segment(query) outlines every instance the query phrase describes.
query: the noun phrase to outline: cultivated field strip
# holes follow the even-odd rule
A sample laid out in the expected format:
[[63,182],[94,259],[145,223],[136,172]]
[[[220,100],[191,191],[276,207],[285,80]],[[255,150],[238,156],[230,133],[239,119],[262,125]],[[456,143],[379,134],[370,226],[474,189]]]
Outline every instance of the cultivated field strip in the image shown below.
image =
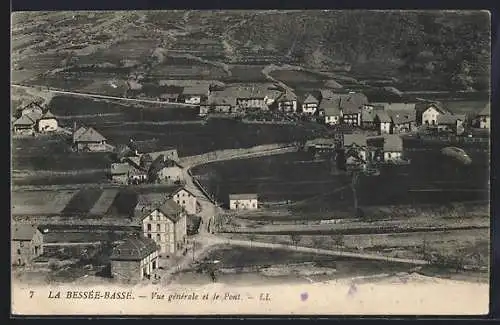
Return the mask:
[[104,214],[108,211],[114,200],[114,199],[119,192],[119,190],[117,189],[107,189],[102,191],[101,195],[89,212],[90,215],[100,215]]

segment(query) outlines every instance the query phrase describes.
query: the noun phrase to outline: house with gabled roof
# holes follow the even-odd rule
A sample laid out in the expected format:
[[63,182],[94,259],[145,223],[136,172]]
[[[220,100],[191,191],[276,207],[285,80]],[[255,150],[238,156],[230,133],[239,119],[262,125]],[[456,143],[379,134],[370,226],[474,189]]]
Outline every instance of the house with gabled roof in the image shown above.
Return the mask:
[[310,115],[314,115],[316,112],[318,108],[319,104],[319,100],[316,98],[311,94],[306,94],[305,98],[302,102],[301,109],[302,107],[302,113]]
[[186,217],[186,211],[172,199],[168,199],[163,202],[154,204],[151,206],[143,206],[140,218],[143,229],[144,236],[153,240],[159,245],[162,256],[170,257],[178,253],[183,248],[186,243],[187,230]]
[[340,98],[340,106],[342,114],[342,123],[349,124],[355,126],[361,126],[361,116],[362,110],[368,103],[368,99],[364,94],[360,93],[349,93],[345,94],[338,95]]
[[392,120],[387,111],[383,110],[377,110],[374,118],[374,122],[377,127],[379,131],[379,134],[388,134],[392,133]]
[[34,135],[35,131],[36,121],[35,121],[27,115],[23,115],[17,119],[13,122],[13,130],[14,134],[21,135]]
[[36,121],[42,117],[44,109],[39,103],[35,102],[31,102],[31,103],[25,106],[21,109],[20,110],[21,112],[21,116],[27,115],[35,121]]
[[490,129],[491,113],[490,103],[489,103],[477,114],[475,123],[478,128],[485,129]]
[[339,124],[341,119],[342,113],[340,107],[340,98],[327,98],[322,100],[319,106],[319,114],[323,116],[325,120],[325,124],[330,125],[334,125]]
[[383,151],[382,149],[383,154],[383,158],[384,162],[397,162],[402,159],[403,151],[403,142],[402,138],[398,135],[394,134],[384,136]]
[[292,92],[288,90],[284,92],[276,99],[278,110],[284,112],[291,113],[295,113],[297,110],[297,96]]
[[49,111],[51,110],[47,110],[41,117],[38,121],[38,130],[40,133],[53,132],[57,130],[58,128],[58,122],[56,116]]
[[258,209],[258,198],[257,194],[253,193],[245,193],[241,194],[230,194],[229,197],[229,209],[232,210],[254,210]]
[[31,224],[12,224],[11,239],[11,257],[12,265],[22,266],[31,264],[32,259],[43,254],[43,250],[41,236],[36,226]]
[[82,126],[73,133],[73,143],[75,148],[79,151],[109,151],[113,148],[107,144],[107,139],[98,132],[92,127],[86,127]]
[[150,278],[156,269],[159,268],[159,251],[157,243],[151,239],[138,236],[136,237],[130,237],[118,243],[118,245],[114,248],[110,257],[111,271],[112,277],[122,282],[136,282],[141,280]]
[[465,114],[442,114],[437,117],[437,127],[439,132],[447,132],[454,133],[458,135],[462,134],[464,132]]
[[391,118],[392,124],[392,129],[391,133],[406,133],[411,132],[415,129],[416,125],[416,110],[392,110],[387,112]]
[[367,145],[367,139],[365,135],[359,134],[343,134],[343,140],[342,147],[344,151],[344,155],[347,168],[365,168],[367,163],[367,156],[368,152]]
[[428,125],[433,126],[437,125],[437,116],[444,114],[450,114],[450,112],[444,108],[442,104],[438,102],[422,102],[415,105],[416,115],[417,113],[416,124],[419,125]]

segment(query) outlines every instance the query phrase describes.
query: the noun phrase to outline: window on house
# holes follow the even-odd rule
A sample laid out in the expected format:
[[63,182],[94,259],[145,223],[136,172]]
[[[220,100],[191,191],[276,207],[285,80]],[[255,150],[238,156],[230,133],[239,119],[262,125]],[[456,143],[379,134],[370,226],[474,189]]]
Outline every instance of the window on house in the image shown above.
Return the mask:
[[147,224],[147,231],[151,231],[152,226],[150,225],[152,224]]
[[152,236],[149,232],[149,234],[147,234],[147,236],[150,240],[152,237]]
[[252,206],[254,209],[256,207],[256,203],[253,203]]
[[157,232],[160,232],[161,230],[161,225],[159,224],[157,224]]
[[185,204],[185,200],[184,201],[183,199],[182,204]]
[[159,234],[156,235],[156,239],[159,243],[161,240],[161,235]]
[[19,249],[17,249],[17,254],[21,254],[21,250]]

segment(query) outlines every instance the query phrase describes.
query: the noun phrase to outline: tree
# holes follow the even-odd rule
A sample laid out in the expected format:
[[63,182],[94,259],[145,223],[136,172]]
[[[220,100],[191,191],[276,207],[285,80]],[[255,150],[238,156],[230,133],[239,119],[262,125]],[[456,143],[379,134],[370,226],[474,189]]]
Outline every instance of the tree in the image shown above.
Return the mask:
[[294,233],[290,235],[290,238],[292,242],[296,247],[297,249],[298,244],[301,240],[301,236],[299,234],[295,233]]

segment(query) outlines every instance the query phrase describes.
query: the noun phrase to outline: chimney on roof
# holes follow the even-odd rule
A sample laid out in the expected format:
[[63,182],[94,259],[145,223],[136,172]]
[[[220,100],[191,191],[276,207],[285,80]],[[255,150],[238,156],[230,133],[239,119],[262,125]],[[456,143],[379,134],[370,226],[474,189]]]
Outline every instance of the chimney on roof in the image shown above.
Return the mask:
[[74,121],[73,126],[73,133],[76,132],[76,121]]

